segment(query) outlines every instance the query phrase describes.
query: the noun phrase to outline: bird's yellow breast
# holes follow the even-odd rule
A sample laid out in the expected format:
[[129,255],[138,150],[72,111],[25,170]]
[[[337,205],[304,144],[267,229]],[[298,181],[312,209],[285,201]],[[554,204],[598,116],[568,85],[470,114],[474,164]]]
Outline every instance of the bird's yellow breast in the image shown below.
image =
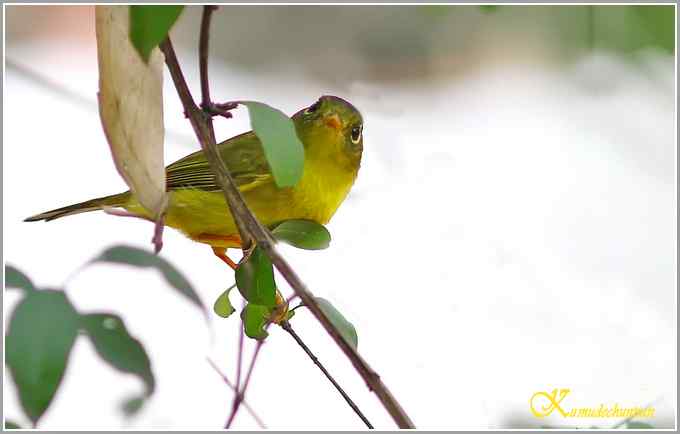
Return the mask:
[[[357,170],[352,171],[342,170],[334,164],[310,164],[306,161],[302,178],[296,186],[289,188],[278,188],[272,181],[242,193],[247,205],[266,227],[285,220],[298,219],[308,219],[323,224],[327,224],[347,195],[353,184],[357,174]],[[171,190],[165,221],[166,225],[178,229],[194,240],[221,247],[234,247],[233,241],[220,242],[216,240],[220,237],[228,238],[238,236],[238,231],[226,204],[222,191],[207,191],[196,189]],[[144,210],[136,200],[132,199],[125,207],[131,212],[145,214]]]

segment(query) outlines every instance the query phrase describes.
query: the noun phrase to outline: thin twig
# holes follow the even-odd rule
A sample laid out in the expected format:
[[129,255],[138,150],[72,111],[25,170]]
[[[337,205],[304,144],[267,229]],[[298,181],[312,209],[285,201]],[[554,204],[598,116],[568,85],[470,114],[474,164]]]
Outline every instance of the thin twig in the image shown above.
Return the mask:
[[358,407],[347,394],[344,390],[336,381],[323,365],[304,342],[292,328],[289,322],[285,321],[280,324],[283,329],[289,333],[315,364],[332,384],[341,395],[347,403],[365,424],[369,429],[373,429],[374,427]]
[[215,142],[210,136],[204,113],[196,106],[186,83],[169,38],[167,38],[159,45],[165,55],[168,68],[183,105],[217,182],[222,190],[239,232],[245,252],[252,247],[254,240],[267,253],[273,264],[343,352],[366,383],[369,390],[374,391],[399,428],[415,428],[413,423],[378,375],[343,337],[320,307],[313,295],[295,272],[275,248],[274,241],[269,233],[255,218],[246,205],[243,198],[217,152]]
[[246,390],[247,389],[251,379],[255,364],[261,349],[264,343],[264,340],[258,340],[254,351],[252,360],[245,378],[243,385],[241,389],[241,394],[244,395]]
[[127,217],[139,219],[154,223],[153,219],[140,215],[132,213],[128,211],[117,208],[105,206],[102,206],[101,209],[105,214],[121,217]]
[[[222,379],[228,387],[230,387],[234,392],[238,392],[236,388],[226,376],[219,368],[213,360],[209,358],[205,358],[210,365],[215,371]],[[248,403],[248,402],[242,399],[242,404],[250,414],[259,426],[259,427],[266,430],[266,426],[260,417],[259,417]]]
[[239,338],[237,358],[236,387],[236,393],[232,402],[230,413],[224,428],[229,429],[238,411],[238,409],[244,398],[243,393],[244,388],[241,388],[241,383],[242,365],[244,345],[244,327],[242,321],[238,323],[239,327]]
[[[235,418],[241,403],[244,402],[245,397],[245,393],[249,385],[252,374],[261,349],[264,342],[264,340],[258,340],[255,348],[251,362],[243,384],[237,392],[233,403],[232,410],[225,425],[226,430],[230,428]],[[265,332],[270,324],[268,323],[265,327]]]
[[155,254],[159,253],[163,246],[163,231],[165,224],[165,212],[163,212],[158,218],[154,224],[154,234],[152,238],[152,242],[154,246],[154,250]]
[[293,312],[297,309],[301,307],[304,307],[304,305],[305,304],[301,303],[296,306],[290,309],[289,308],[289,312]]
[[[368,388],[376,394],[384,407],[392,417],[399,428],[415,428],[414,424],[383,382],[380,377],[344,338],[321,309],[317,301],[296,273],[272,245],[261,246],[271,259],[272,263],[295,291],[303,303],[321,324],[348,358],[356,370],[366,383]],[[260,239],[256,234],[256,239]]]
[[[76,105],[90,113],[95,113],[98,109],[98,104],[96,99],[89,98],[85,97],[70,89],[65,85],[40,72],[38,72],[10,58],[6,58],[5,62],[6,70],[9,71],[13,70],[18,73],[20,78],[31,82],[36,85],[41,86],[47,90],[60,96],[64,99],[69,100]],[[169,130],[166,125],[165,130],[166,135],[171,141],[183,146],[189,146],[192,140],[192,137],[180,132],[170,129]]]
[[244,344],[244,329],[243,324],[239,324],[239,346],[237,358],[236,388],[241,386],[241,380],[242,364]]
[[[209,31],[212,14],[218,7],[214,5],[204,5],[203,10],[199,41],[199,65],[201,89],[201,108],[206,112],[211,105],[208,74],[209,44]],[[209,113],[205,118],[212,140],[216,142],[212,120],[212,117]]]

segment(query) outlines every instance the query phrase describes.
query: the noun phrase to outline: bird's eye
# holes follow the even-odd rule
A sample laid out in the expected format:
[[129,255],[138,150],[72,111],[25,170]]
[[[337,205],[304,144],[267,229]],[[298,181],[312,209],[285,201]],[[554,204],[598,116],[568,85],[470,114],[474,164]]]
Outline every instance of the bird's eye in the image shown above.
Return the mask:
[[362,125],[358,125],[354,127],[353,127],[351,131],[351,139],[354,144],[356,144],[360,141],[362,133],[363,126]]
[[306,109],[304,113],[306,114],[310,114],[315,112],[320,107],[321,103],[320,99],[319,101],[318,101]]

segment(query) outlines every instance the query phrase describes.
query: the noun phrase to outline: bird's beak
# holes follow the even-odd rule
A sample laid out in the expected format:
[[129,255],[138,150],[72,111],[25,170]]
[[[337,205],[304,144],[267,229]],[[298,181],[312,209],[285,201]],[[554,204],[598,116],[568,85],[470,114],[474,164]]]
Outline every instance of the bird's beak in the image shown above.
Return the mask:
[[329,127],[337,131],[340,131],[342,127],[342,123],[340,118],[337,114],[333,113],[324,119],[324,123]]

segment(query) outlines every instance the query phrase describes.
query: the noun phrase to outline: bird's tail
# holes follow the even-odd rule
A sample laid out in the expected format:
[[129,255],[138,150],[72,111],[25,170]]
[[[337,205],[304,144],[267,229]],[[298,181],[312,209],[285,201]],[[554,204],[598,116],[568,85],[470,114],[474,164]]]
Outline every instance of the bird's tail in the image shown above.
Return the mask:
[[98,198],[60,208],[45,212],[26,218],[24,221],[28,222],[46,220],[44,221],[49,221],[66,216],[91,211],[99,210],[105,207],[118,207],[126,204],[129,198],[129,192],[119,194]]

